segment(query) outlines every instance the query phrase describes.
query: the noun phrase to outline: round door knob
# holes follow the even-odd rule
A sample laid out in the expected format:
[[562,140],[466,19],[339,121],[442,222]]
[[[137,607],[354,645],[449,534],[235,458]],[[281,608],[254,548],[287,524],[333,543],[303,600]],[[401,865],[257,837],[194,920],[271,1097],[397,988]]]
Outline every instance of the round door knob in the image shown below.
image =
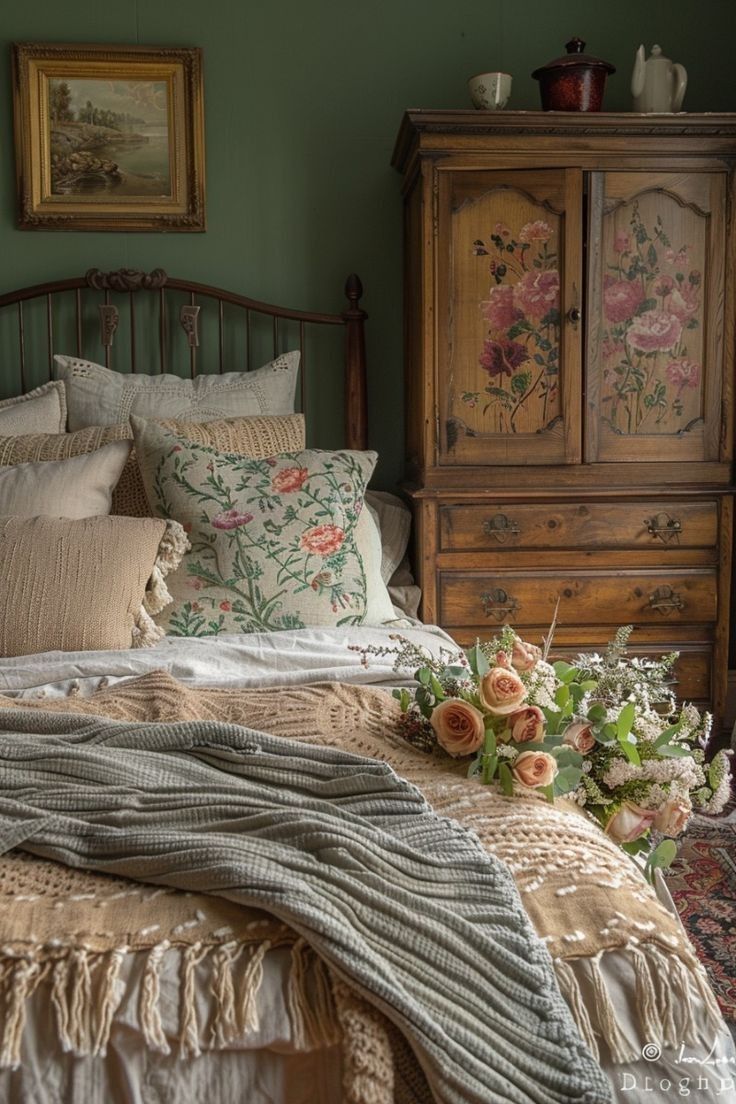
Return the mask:
[[582,316],[581,311],[579,307],[571,307],[568,311],[566,316],[569,322],[576,326],[580,321]]

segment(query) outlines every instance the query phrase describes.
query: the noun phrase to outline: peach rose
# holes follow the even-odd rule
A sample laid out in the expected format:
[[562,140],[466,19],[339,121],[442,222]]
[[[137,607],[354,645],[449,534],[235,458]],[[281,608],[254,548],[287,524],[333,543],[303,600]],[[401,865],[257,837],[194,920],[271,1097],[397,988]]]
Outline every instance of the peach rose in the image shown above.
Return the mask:
[[511,769],[516,780],[525,787],[533,788],[551,785],[558,771],[556,760],[548,753],[537,751],[524,751],[517,757]]
[[528,643],[517,638],[514,642],[511,660],[512,665],[518,672],[526,672],[534,669],[542,656],[542,650],[534,644]]
[[435,707],[429,720],[440,745],[453,757],[461,757],[476,752],[484,742],[485,726],[483,714],[471,704],[463,699],[455,698],[447,698]]
[[595,739],[590,724],[583,722],[574,722],[566,727],[563,734],[563,743],[571,747],[576,751],[584,755],[589,753],[595,745]]
[[633,802],[625,801],[618,810],[611,817],[605,827],[605,831],[615,843],[630,843],[640,838],[651,828],[656,815],[655,811],[642,808]]
[[482,705],[492,714],[498,716],[505,716],[517,711],[526,696],[526,688],[515,671],[500,666],[491,668],[480,680],[479,695]]
[[309,475],[308,469],[303,467],[294,466],[281,469],[272,476],[272,491],[276,493],[288,493],[300,490]]
[[325,523],[312,528],[304,532],[300,539],[300,547],[311,553],[323,556],[327,556],[337,551],[343,543],[346,535],[343,529],[333,523]]
[[692,813],[692,805],[687,797],[677,794],[670,797],[656,814],[653,824],[656,829],[664,835],[671,837],[679,836],[686,827]]
[[516,743],[533,742],[540,742],[544,739],[545,725],[545,717],[541,709],[536,706],[528,706],[508,716],[508,725],[511,733],[511,737]]

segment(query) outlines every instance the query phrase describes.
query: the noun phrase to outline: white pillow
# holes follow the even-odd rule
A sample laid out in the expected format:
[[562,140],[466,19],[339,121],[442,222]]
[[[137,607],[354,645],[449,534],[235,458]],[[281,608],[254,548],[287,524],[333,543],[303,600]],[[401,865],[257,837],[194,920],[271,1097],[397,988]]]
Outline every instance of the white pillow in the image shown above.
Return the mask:
[[66,432],[66,401],[64,385],[56,380],[23,395],[0,401],[0,436],[8,437],[39,433],[48,434],[56,434]]
[[198,376],[193,379],[184,379],[172,374],[144,375],[114,372],[96,363],[56,354],[57,376],[65,382],[70,431],[93,425],[110,425],[128,421],[131,415],[145,418],[205,421],[253,415],[283,415],[294,413],[294,399],[300,352],[289,352],[255,371]]
[[41,515],[77,519],[110,514],[112,490],[119,479],[131,448],[131,441],[115,441],[94,452],[60,461],[46,461],[26,463],[0,468],[0,516],[31,517]]

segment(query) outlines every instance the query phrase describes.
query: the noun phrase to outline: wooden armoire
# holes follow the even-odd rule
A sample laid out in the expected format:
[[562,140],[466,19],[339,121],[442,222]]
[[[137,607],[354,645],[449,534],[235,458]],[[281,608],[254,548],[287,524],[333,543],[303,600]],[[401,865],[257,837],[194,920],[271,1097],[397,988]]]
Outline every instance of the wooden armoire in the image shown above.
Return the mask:
[[732,534],[732,474],[736,243],[733,223],[736,114],[662,115],[417,110],[406,112],[392,162],[402,174],[405,206],[405,293],[407,488],[415,505],[415,561],[423,596],[423,620],[438,623],[464,645],[509,623],[539,643],[560,601],[554,654],[602,648],[621,624],[633,623],[632,653],[653,655],[678,650],[678,694],[722,715],[726,691]]

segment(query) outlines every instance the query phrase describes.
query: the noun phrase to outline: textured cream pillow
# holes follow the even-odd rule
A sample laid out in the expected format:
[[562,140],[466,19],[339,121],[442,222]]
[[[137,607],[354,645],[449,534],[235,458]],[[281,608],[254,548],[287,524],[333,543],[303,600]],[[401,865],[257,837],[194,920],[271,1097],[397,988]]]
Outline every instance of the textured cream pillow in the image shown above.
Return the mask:
[[0,516],[13,515],[28,517],[40,514],[66,518],[81,518],[109,514],[113,488],[119,479],[131,448],[130,441],[118,441],[106,445],[95,452],[81,455],[65,460],[22,463],[0,469]]
[[74,520],[46,517],[0,517],[0,562],[3,566],[3,585],[0,589],[0,657],[29,655],[52,650],[69,651],[104,650],[151,646],[164,634],[150,619],[171,601],[163,578],[178,565],[188,544],[180,526],[157,519],[99,517]]
[[47,433],[63,433],[66,428],[66,401],[64,385],[56,380],[23,395],[0,401],[0,436],[15,436],[24,434]]
[[363,507],[364,489],[375,463],[375,453],[306,450],[259,460],[214,450],[163,429],[158,423],[132,418],[137,454],[147,495],[159,515],[177,518],[191,535],[192,550],[170,582],[175,604],[164,613],[163,623],[171,634],[196,636],[346,624],[381,623],[396,617],[380,574],[381,549],[377,530]]
[[114,441],[127,441],[132,443],[132,432],[128,423],[111,426],[93,426],[70,433],[55,433],[51,434],[39,433],[15,436],[0,436],[0,467],[30,462],[53,461],[63,460],[93,452]]
[[[286,452],[299,451],[305,447],[305,423],[302,413],[276,416],[257,416],[201,422],[166,420],[158,422],[162,427],[188,439],[224,451],[254,458],[263,458]],[[133,449],[113,494],[111,513],[118,515],[136,517],[152,516],[139,468],[136,455]],[[132,437],[132,431],[128,424],[125,428]]]
[[94,363],[56,354],[57,375],[66,385],[69,430],[74,430],[92,425],[109,425],[127,421],[131,415],[147,418],[180,419],[204,421],[250,415],[293,414],[296,382],[300,357],[299,351],[282,355],[258,370],[217,375],[201,375],[189,380],[172,374],[148,375],[115,372]]

